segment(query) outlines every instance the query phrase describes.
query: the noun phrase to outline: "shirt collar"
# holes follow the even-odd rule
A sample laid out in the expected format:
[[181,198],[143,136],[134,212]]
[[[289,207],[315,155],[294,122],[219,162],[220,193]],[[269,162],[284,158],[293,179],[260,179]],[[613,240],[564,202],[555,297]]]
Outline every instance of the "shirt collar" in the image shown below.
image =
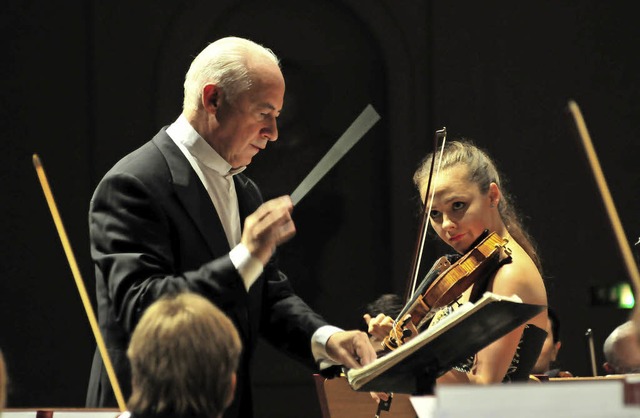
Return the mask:
[[188,121],[185,116],[181,114],[174,123],[167,128],[167,133],[177,142],[183,145],[189,153],[203,165],[213,170],[222,176],[234,175],[245,170],[247,166],[243,166],[235,169],[206,142],[198,133]]

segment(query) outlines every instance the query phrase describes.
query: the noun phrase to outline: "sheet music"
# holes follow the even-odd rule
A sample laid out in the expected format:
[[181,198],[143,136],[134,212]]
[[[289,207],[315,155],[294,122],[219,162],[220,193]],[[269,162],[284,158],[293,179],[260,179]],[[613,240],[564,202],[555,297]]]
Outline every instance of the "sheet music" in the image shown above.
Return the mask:
[[470,302],[465,303],[438,323],[423,332],[398,348],[373,362],[368,365],[358,369],[350,369],[347,373],[348,380],[353,389],[357,390],[361,388],[366,384],[398,364],[422,347],[433,341],[440,336],[459,323],[463,319],[469,317],[491,303],[500,302],[510,302],[524,305],[519,297],[515,296],[509,297],[498,295],[491,292],[486,292],[475,304]]

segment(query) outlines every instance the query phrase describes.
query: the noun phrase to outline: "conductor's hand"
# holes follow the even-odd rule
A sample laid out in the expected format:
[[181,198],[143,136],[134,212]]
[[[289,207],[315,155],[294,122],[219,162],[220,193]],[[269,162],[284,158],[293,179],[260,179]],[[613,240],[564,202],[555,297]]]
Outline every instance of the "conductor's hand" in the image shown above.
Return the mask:
[[351,331],[343,331],[337,332],[330,336],[326,344],[326,351],[334,360],[349,368],[359,368],[372,362],[376,359],[377,355],[369,340],[368,335],[361,331],[353,330]]
[[277,246],[287,241],[295,235],[296,230],[291,215],[293,209],[293,205],[289,196],[282,196],[263,203],[257,210],[245,219],[241,241],[247,248],[253,257],[257,257],[265,266],[273,254]]

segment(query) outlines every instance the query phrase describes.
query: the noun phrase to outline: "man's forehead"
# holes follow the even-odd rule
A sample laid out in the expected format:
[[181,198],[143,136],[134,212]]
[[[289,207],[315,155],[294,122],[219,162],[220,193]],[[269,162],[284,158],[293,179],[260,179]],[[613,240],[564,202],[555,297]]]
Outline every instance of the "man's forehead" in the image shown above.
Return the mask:
[[262,109],[266,109],[274,111],[277,113],[281,113],[282,109],[281,108],[279,109],[273,104],[269,102],[261,102],[259,103],[258,104],[258,108]]

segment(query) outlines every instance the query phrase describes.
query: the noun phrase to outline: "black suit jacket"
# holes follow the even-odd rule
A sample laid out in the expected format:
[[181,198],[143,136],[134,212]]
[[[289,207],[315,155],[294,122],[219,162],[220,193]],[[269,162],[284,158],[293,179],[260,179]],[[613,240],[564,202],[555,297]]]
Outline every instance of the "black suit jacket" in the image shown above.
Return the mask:
[[[265,268],[263,273],[247,292],[228,255],[230,248],[215,208],[200,180],[185,157],[163,128],[153,139],[118,162],[104,177],[98,185],[91,200],[89,215],[91,252],[95,267],[99,325],[125,398],[131,394],[130,369],[126,354],[129,338],[144,310],[162,295],[173,292],[187,290],[204,295],[224,311],[238,328],[244,347],[238,374],[238,387],[235,401],[224,416],[251,416],[251,400],[249,364],[259,336],[263,336],[271,343],[313,366],[310,344],[312,333],[327,323],[295,294],[286,276],[278,270],[274,258]],[[87,398],[87,407],[116,406],[115,397],[98,351],[94,357]],[[242,223],[262,202],[262,197],[255,183],[241,173],[234,177]]]

